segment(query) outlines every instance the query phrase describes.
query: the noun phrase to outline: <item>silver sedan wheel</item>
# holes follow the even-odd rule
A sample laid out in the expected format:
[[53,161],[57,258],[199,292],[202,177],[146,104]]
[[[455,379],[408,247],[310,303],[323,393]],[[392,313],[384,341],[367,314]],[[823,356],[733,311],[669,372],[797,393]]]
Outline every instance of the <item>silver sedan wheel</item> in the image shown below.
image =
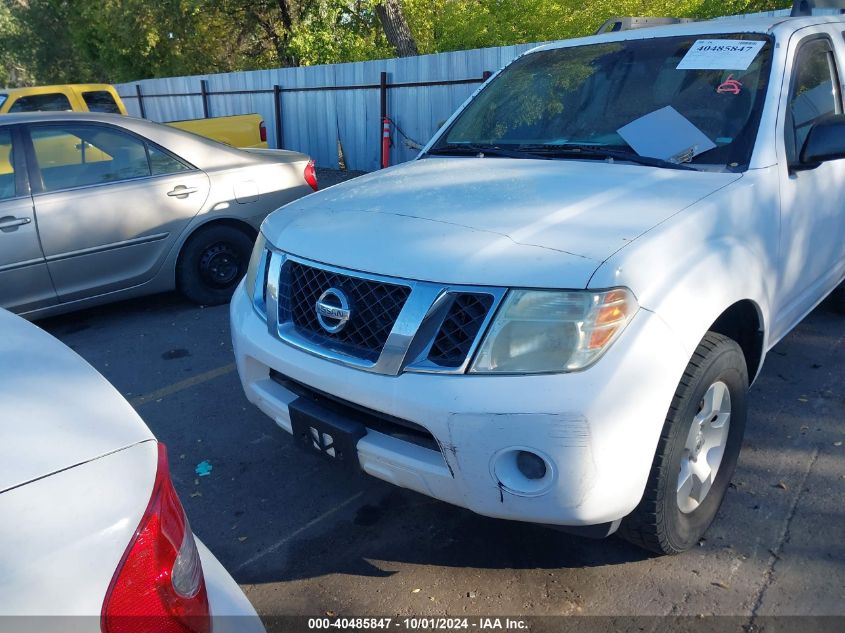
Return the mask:
[[727,385],[720,380],[710,385],[701,401],[699,411],[694,418],[686,441],[679,471],[677,490],[677,503],[682,513],[691,513],[704,501],[715,479],[724,454],[728,436],[731,412],[731,398]]

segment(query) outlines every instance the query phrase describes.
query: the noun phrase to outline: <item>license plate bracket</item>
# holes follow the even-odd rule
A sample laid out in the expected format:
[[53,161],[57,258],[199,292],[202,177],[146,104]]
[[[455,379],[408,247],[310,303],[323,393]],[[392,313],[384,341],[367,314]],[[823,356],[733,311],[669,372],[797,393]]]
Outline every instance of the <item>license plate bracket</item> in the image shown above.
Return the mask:
[[350,470],[360,472],[360,466],[357,453],[357,443],[367,432],[365,425],[339,414],[310,400],[300,397],[288,404],[292,430],[296,444],[309,452],[317,452],[325,458]]

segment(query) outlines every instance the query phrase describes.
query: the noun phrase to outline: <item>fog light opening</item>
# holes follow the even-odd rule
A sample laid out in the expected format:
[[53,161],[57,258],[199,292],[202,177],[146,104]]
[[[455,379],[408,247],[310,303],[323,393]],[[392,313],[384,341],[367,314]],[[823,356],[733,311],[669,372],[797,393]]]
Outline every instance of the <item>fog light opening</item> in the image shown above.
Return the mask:
[[539,480],[544,478],[547,472],[546,462],[538,454],[520,450],[516,456],[516,464],[518,469],[527,479],[534,480]]
[[537,496],[546,493],[552,486],[556,477],[554,464],[548,457],[532,448],[524,447],[512,447],[500,451],[494,456],[491,462],[491,474],[499,487],[514,495],[523,496]]

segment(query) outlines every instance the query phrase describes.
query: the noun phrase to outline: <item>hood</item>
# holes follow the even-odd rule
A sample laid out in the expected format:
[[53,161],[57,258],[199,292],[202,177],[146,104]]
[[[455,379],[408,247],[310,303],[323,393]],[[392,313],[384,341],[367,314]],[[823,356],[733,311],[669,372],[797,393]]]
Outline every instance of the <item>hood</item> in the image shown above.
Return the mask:
[[670,216],[741,177],[737,174],[665,169],[600,161],[484,158],[434,158],[415,161],[360,177],[298,200],[270,215],[262,227],[265,237],[278,248],[309,259],[361,271],[441,283],[564,288],[584,287],[597,267],[612,254]]
[[0,445],[0,492],[94,459],[145,440],[153,439],[153,435],[125,399],[89,364],[55,338],[19,317],[0,309]]

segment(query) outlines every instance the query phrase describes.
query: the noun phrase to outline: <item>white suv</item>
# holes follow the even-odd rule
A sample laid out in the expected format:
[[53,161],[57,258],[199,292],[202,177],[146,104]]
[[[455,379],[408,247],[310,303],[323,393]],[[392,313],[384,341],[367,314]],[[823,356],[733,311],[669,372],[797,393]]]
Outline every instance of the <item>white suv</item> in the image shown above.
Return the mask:
[[840,70],[845,70],[845,18],[820,16],[710,21],[602,35],[541,46],[523,55],[491,79],[454,114],[416,160],[330,188],[284,207],[265,220],[248,274],[231,303],[231,321],[238,368],[247,397],[300,442],[353,469],[489,516],[562,526],[599,537],[615,531],[654,552],[675,553],[694,546],[716,514],[734,470],[743,437],[749,382],[758,374],[766,352],[845,278],[845,135]]

